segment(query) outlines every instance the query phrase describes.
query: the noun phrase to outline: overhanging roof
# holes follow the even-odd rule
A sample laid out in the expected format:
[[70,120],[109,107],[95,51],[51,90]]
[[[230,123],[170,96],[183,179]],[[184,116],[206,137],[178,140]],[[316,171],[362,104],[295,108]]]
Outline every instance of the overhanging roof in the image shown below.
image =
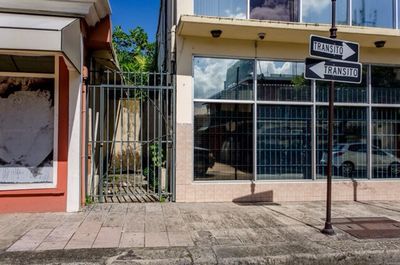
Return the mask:
[[93,26],[103,18],[111,14],[111,8],[108,0],[0,0],[0,12],[11,13],[45,15],[58,16],[84,18],[89,26]]
[[[209,17],[200,16],[184,15],[180,19],[177,31],[178,35],[183,36],[204,37],[211,38],[210,31],[212,30],[219,29],[223,32],[220,38],[228,39],[249,40],[258,40],[258,33],[266,33],[265,41],[282,42],[304,44],[309,43],[309,36],[313,34],[325,36],[329,35],[330,25],[300,23],[282,22],[227,18]],[[385,40],[386,42],[385,48],[400,49],[400,30],[379,28],[340,26],[339,24],[338,37],[339,38],[360,43],[361,47],[375,47],[374,41]]]
[[18,14],[12,14],[0,13],[0,49],[17,50],[50,51],[63,52],[79,73],[81,70],[82,43],[81,38],[80,20],[75,18],[54,17],[48,16],[41,16]]

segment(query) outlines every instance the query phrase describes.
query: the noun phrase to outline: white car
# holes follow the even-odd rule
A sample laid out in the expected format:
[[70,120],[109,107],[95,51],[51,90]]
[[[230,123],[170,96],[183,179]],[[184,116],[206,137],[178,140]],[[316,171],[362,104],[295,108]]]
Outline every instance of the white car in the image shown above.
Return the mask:
[[[346,177],[350,177],[354,171],[365,171],[367,168],[367,144],[363,143],[344,143],[342,144],[338,144],[334,146],[333,155],[333,164],[334,168],[338,169],[341,174]],[[372,159],[373,169],[377,171],[383,171],[388,173],[392,177],[400,177],[400,159],[394,155],[388,152],[373,146],[372,149]],[[321,165],[326,165],[327,161],[327,153],[324,153],[321,160]]]

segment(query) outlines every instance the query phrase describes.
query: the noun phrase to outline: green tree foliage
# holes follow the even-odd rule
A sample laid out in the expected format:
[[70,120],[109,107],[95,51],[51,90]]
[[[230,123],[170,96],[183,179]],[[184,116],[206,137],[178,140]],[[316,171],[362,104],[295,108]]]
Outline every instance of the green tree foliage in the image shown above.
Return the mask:
[[127,72],[146,72],[155,70],[156,56],[156,44],[153,42],[149,42],[147,34],[142,27],[137,27],[126,32],[120,26],[116,26],[114,30],[113,35],[113,44],[116,51],[121,70]]

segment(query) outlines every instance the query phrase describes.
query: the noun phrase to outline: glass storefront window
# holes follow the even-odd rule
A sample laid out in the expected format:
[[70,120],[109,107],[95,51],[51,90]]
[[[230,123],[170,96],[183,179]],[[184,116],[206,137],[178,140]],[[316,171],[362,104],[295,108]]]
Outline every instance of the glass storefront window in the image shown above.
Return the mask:
[[[194,60],[194,82],[195,92],[194,107],[194,170],[195,180],[252,180],[254,175],[253,168],[257,168],[256,180],[277,180],[322,179],[326,177],[328,120],[327,107],[319,102],[327,102],[329,82],[316,81],[315,98],[316,119],[313,125],[311,99],[313,99],[311,82],[303,79],[304,63],[295,62],[204,58],[197,56]],[[400,178],[400,110],[392,106],[400,102],[400,67],[364,65],[363,70],[363,77],[361,85],[336,83],[335,100],[338,104],[335,109],[334,156],[333,175],[337,179]],[[254,72],[257,72],[257,100],[253,99]],[[312,150],[313,127],[315,127],[316,150]],[[368,130],[370,124],[372,145],[369,145]],[[368,101],[368,87],[371,87],[371,105]],[[368,107],[372,107],[372,117],[368,119]],[[242,98],[250,102],[234,103]],[[253,152],[257,153],[257,160],[253,161]],[[348,103],[359,103],[352,108]],[[257,106],[256,118],[252,111]],[[315,163],[311,162],[315,151]],[[256,133],[252,127],[256,122]],[[252,146],[256,136],[256,146]],[[316,176],[312,174],[315,166]],[[383,107],[383,103],[392,105]],[[220,99],[233,100],[227,102]]]
[[257,179],[262,180],[276,180],[311,179],[311,107],[295,106],[270,106],[258,105],[257,112]]
[[[335,107],[335,113],[334,136],[333,165],[333,173],[335,178],[367,178],[367,108],[341,107]],[[327,149],[328,127],[328,111],[327,107],[317,107],[316,135],[317,143],[317,162],[317,178],[326,178]]]
[[218,99],[241,100],[253,100],[253,94],[254,60],[224,59],[208,58],[196,57],[194,60],[194,99]]
[[[348,84],[336,82],[335,85],[335,102],[352,103],[367,103],[367,80],[368,66],[364,64],[363,68],[362,79],[362,84]],[[316,96],[317,102],[328,102],[328,97],[330,82],[316,81]]]
[[390,104],[400,104],[400,67],[375,66],[371,66],[372,97],[373,103]]
[[311,101],[311,81],[304,79],[304,63],[268,61],[257,61],[257,96],[258,100],[273,101]]
[[195,180],[203,181],[212,180],[251,180],[253,177],[253,107],[249,104],[204,103],[195,102],[194,105],[194,174]]
[[357,26],[377,27],[384,28],[394,28],[393,10],[394,10],[393,4],[393,0],[352,0],[352,25]]
[[199,15],[209,16],[226,17],[238,18],[245,19],[247,16],[247,0],[194,0],[194,14]]
[[372,158],[372,168],[373,178],[400,178],[400,109],[382,108],[372,108],[372,148],[371,152]]
[[0,184],[20,184],[43,183],[49,183],[53,182],[54,110],[54,79],[42,78],[0,77],[0,180]]
[[[315,1],[303,0],[302,3],[302,21],[309,23],[315,23],[330,24],[332,15],[332,0],[321,0]],[[337,24],[348,24],[348,0],[337,0],[336,7]]]
[[250,19],[268,20],[285,21],[290,21],[294,22],[299,21],[299,1],[297,0],[250,0]]

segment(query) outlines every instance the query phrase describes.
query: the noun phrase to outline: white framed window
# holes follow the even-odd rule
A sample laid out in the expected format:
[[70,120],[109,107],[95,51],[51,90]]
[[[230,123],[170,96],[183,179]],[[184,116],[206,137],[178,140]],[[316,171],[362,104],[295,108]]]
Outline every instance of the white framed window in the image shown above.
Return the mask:
[[53,55],[38,55],[0,54],[1,59],[0,68],[0,128],[2,128],[0,132],[0,190],[10,190],[55,188],[57,184],[57,156],[58,148],[57,144],[58,134],[58,57]]

